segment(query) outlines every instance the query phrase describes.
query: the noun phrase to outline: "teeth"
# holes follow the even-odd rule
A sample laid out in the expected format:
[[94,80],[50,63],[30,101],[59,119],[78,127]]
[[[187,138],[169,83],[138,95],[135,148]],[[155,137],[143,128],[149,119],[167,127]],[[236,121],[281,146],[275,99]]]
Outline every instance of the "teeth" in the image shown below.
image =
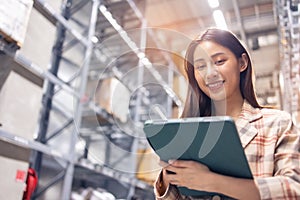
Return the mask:
[[215,88],[221,86],[223,83],[223,81],[219,81],[221,82],[211,83],[213,84],[207,84],[207,86],[211,88]]

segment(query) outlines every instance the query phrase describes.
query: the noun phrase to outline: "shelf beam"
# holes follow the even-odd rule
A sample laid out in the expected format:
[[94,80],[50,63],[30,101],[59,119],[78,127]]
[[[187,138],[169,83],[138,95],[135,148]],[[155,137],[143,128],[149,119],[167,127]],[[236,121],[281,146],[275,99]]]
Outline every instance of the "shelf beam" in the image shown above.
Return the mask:
[[68,155],[65,155],[46,145],[42,144],[39,142],[29,140],[23,137],[17,136],[13,134],[6,131],[0,129],[0,140],[3,142],[23,148],[25,149],[23,150],[33,150],[46,154],[55,158],[57,158],[63,161],[70,162],[70,159]]

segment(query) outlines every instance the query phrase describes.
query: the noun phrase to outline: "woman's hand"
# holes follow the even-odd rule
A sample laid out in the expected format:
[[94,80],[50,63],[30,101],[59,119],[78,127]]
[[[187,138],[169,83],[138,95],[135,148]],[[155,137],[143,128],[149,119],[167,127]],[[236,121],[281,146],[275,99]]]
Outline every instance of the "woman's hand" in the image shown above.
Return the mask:
[[183,186],[191,189],[209,191],[211,191],[212,185],[214,183],[213,179],[213,175],[214,173],[210,171],[208,167],[200,163],[193,161],[175,160],[177,161],[169,161],[168,165],[167,166],[165,162],[161,163],[159,163],[163,166],[164,172],[164,181],[178,186]]
[[175,160],[177,161],[169,161],[169,164],[163,163],[163,170],[164,182],[173,184],[178,186],[182,186],[186,187],[190,189],[212,192],[221,193],[236,199],[260,199],[259,191],[253,179],[245,179],[232,177],[219,174],[210,171],[208,167],[200,163],[193,161]]

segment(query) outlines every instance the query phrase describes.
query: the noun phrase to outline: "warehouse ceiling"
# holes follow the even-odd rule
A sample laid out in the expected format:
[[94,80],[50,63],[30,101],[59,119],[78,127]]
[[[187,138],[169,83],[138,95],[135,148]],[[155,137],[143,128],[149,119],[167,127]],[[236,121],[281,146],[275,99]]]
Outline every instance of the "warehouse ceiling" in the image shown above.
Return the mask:
[[[155,26],[173,29],[191,35],[198,34],[199,30],[203,29],[210,26],[215,26],[215,24],[212,15],[213,9],[209,7],[207,0],[189,0],[185,1],[181,0],[147,0],[144,14],[150,26]],[[248,36],[254,36],[271,32],[276,31],[276,24],[274,20],[275,18],[273,10],[273,0],[257,0],[253,1],[243,0],[220,0],[219,9],[223,11],[229,29],[240,34],[243,32]]]
[[[125,30],[131,38],[138,46],[141,39],[140,27],[148,27],[147,34],[147,47],[167,50],[182,56],[190,40],[194,38],[208,27],[212,27],[216,26],[213,16],[213,11],[220,10],[223,12],[228,29],[232,31],[247,45],[248,49],[255,50],[263,46],[271,45],[278,42],[278,36],[276,10],[273,4],[273,0],[256,0],[252,1],[244,0],[219,0],[219,5],[216,9],[210,7],[207,0],[102,0],[100,5],[104,5],[116,22]],[[112,62],[112,58],[120,57],[119,55],[127,54],[130,50],[126,44],[106,17],[100,12],[97,22],[96,36],[98,41],[95,52],[96,59],[91,63],[97,68],[99,67],[99,61],[106,64]],[[91,1],[75,0],[71,13],[74,14],[73,19],[76,26],[83,27],[81,33],[86,35],[88,28],[88,20],[91,10],[91,6],[84,6]],[[150,56],[150,61],[166,63],[157,53],[152,53]],[[54,18],[49,15],[48,17],[52,23],[56,22]],[[149,28],[154,31],[154,35],[149,33]],[[39,3],[35,1],[35,7],[39,8]],[[164,48],[157,48],[162,45]],[[76,14],[79,9],[81,11]],[[122,59],[120,63],[124,63]]]
[[[189,0],[185,1],[181,0],[147,0],[144,6],[145,6],[144,14],[148,22],[149,27],[150,26],[171,29],[185,34],[189,37],[193,38],[207,27],[216,26],[215,22],[212,16],[213,10],[209,5],[207,0]],[[252,1],[246,0],[220,0],[219,3],[220,3],[219,7],[214,9],[220,9],[223,13],[229,30],[233,31],[235,33],[251,47],[256,44],[255,42],[259,36],[263,36],[277,34],[276,16],[274,12],[273,1],[271,0],[256,0]],[[135,1],[139,4],[143,3],[140,1]]]
[[[101,1],[112,14],[116,21],[126,30],[130,30],[131,37],[137,44],[140,39],[137,32],[131,31],[141,27],[144,19],[146,23],[143,27],[148,27],[154,31],[154,36],[148,33],[147,47],[156,48],[161,45],[165,50],[178,54],[182,56],[189,42],[207,28],[216,26],[213,16],[213,11],[218,9],[223,12],[228,29],[235,33],[247,46],[251,50],[256,50],[263,46],[273,45],[278,43],[278,36],[276,10],[273,4],[273,0],[257,0],[253,1],[243,0],[219,0],[219,5],[216,9],[210,7],[207,0],[109,0]],[[100,16],[98,32],[100,36],[100,50],[104,46],[109,47],[110,51],[108,53],[101,51],[101,53],[110,55],[117,52],[121,47],[115,30],[103,16]],[[150,59],[155,59],[157,63],[157,54],[153,55],[149,55]]]
[[247,38],[251,38],[267,34],[276,32],[276,28],[277,28],[275,20],[276,18],[273,5],[273,0],[256,0],[252,1],[244,0],[219,0],[219,6],[213,9],[209,5],[207,0],[137,0],[133,1],[129,0],[128,1],[122,0],[106,0],[102,2],[112,10],[113,10],[114,16],[123,16],[123,19],[132,20],[133,18],[128,17],[132,11],[128,3],[129,2],[134,2],[143,16],[147,20],[148,26],[172,29],[193,37],[206,27],[215,26],[215,23],[212,14],[213,10],[220,9],[224,14],[229,29],[236,33],[242,36],[244,33]]

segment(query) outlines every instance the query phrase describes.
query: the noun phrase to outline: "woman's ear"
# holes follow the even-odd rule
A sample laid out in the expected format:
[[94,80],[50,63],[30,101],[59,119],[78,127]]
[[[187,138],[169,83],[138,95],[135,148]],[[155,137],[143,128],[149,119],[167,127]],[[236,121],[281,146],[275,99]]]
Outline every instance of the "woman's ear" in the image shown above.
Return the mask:
[[246,53],[243,53],[239,59],[239,62],[240,72],[242,72],[246,70],[248,66],[249,59]]

